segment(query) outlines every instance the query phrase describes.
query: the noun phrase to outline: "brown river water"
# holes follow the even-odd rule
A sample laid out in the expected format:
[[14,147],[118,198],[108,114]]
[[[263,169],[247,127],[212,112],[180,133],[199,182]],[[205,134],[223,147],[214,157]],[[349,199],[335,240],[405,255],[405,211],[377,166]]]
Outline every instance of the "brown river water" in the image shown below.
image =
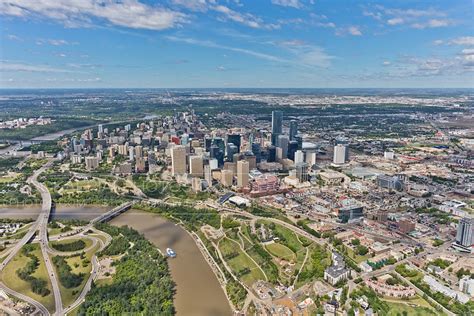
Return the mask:
[[142,233],[149,240],[153,243],[163,252],[169,247],[173,249],[177,254],[176,258],[169,259],[169,264],[172,277],[176,284],[175,307],[178,315],[208,316],[219,315],[231,315],[232,313],[223,291],[217,279],[200,252],[194,241],[184,229],[165,219],[157,215],[141,211],[131,210],[113,219],[110,223],[118,226],[127,225]]
[[[176,292],[174,303],[178,316],[212,316],[231,315],[232,312],[220,284],[192,239],[184,229],[170,221],[155,214],[135,210],[131,210],[113,219],[110,223],[118,226],[127,225],[140,232],[163,252],[169,247],[177,253],[177,257],[168,261],[172,277],[176,284]],[[53,214],[53,218],[60,219],[70,219],[75,218],[85,220],[89,220],[111,209],[107,207],[93,206],[69,206],[59,205]],[[0,206],[0,218],[36,218],[40,211],[40,206],[6,207]]]

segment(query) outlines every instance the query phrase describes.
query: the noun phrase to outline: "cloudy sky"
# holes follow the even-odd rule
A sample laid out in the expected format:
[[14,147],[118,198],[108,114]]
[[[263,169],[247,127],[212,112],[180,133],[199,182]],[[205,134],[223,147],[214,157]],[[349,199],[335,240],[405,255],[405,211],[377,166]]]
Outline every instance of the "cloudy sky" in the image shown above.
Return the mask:
[[410,87],[474,87],[474,4],[472,0],[431,1],[267,0],[0,0],[0,88],[123,87]]

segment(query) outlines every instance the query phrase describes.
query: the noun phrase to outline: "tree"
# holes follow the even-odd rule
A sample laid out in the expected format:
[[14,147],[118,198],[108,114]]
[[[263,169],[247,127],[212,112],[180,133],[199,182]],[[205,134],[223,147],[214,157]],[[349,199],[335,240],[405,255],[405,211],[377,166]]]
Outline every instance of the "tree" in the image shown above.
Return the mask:
[[362,245],[358,245],[360,246],[357,246],[356,250],[359,255],[363,256],[367,254],[368,252],[368,248]]
[[351,244],[354,246],[359,246],[360,244],[360,240],[356,238],[351,240]]

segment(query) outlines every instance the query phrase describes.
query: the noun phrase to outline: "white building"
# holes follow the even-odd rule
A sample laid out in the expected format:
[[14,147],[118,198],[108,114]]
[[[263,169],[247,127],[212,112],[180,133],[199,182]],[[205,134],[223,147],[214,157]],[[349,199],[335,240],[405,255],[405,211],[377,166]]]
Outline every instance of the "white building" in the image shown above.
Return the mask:
[[394,152],[392,151],[385,151],[384,154],[384,158],[388,160],[393,160],[395,156]]
[[468,302],[471,298],[469,296],[461,292],[453,290],[437,281],[436,279],[431,276],[427,275],[425,275],[423,279],[423,281],[427,283],[432,291],[439,292],[448,297],[453,298],[460,302],[464,304]]
[[304,162],[304,152],[300,150],[298,150],[295,152],[294,161],[295,165],[298,164],[300,164]]
[[333,163],[336,164],[343,164],[347,162],[348,158],[348,149],[346,145],[339,144],[334,147],[334,152]]
[[474,297],[474,279],[472,279],[468,276],[466,276],[462,278],[459,283],[459,290],[464,293],[470,295],[468,296]]

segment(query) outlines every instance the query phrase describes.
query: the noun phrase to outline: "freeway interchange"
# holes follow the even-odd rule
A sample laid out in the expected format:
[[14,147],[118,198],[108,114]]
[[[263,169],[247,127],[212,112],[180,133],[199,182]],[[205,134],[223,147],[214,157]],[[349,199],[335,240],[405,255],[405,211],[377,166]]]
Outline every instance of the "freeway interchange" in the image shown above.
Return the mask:
[[[102,250],[110,244],[111,240],[110,236],[93,228],[93,224],[120,213],[130,208],[131,203],[120,206],[105,214],[94,219],[87,225],[83,228],[65,236],[56,236],[50,239],[48,236],[48,224],[51,214],[52,202],[51,195],[47,187],[38,181],[38,176],[52,165],[55,160],[49,160],[46,164],[34,172],[27,182],[33,186],[40,192],[42,199],[42,204],[41,211],[37,219],[31,226],[25,235],[14,246],[10,248],[6,257],[0,265],[0,271],[3,271],[6,266],[15,258],[26,244],[30,242],[39,242],[41,252],[51,284],[53,292],[55,309],[53,315],[64,315],[71,311],[82,303],[87,293],[91,288],[92,282],[96,279],[99,268],[99,263],[96,255],[91,256],[92,269],[89,277],[85,285],[80,294],[73,303],[64,308],[57,274],[49,256],[61,254],[50,247],[49,240],[72,239],[79,237],[92,239],[92,246],[100,245],[98,251]],[[5,292],[18,298],[28,303],[36,309],[31,315],[51,315],[50,311],[41,303],[31,298],[8,287],[1,281],[0,286]],[[99,238],[84,235],[89,230],[101,234],[105,237],[105,241]]]

